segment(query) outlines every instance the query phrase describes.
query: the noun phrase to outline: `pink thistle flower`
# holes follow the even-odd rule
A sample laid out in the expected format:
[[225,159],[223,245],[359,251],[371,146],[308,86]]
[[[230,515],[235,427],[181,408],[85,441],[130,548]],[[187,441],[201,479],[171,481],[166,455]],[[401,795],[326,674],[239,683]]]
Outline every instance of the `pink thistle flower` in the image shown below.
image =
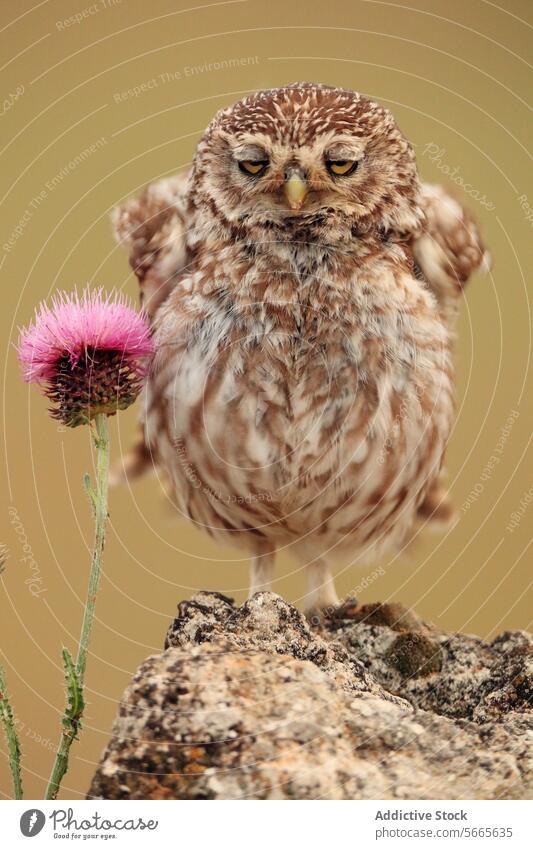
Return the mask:
[[133,403],[141,389],[153,348],[150,331],[143,315],[135,311],[123,295],[115,292],[106,295],[101,289],[91,291],[86,288],[82,294],[61,292],[54,297],[50,307],[43,303],[37,308],[35,319],[28,327],[21,330],[17,350],[24,380],[41,384],[45,394],[53,403],[52,416],[69,426],[76,426],[92,419],[99,413],[111,415]]

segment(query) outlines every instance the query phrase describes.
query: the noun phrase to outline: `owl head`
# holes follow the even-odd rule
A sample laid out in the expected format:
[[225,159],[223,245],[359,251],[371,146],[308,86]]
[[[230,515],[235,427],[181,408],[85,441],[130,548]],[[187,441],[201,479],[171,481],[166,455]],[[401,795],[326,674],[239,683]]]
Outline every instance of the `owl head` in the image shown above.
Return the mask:
[[388,110],[356,92],[313,83],[298,83],[281,88],[257,92],[218,112],[206,131],[198,147],[191,177],[193,207],[210,210],[213,226],[227,226],[237,234],[256,238],[268,228],[271,238],[292,238],[297,230],[304,230],[314,238],[341,241],[370,232],[380,232],[400,237],[418,231],[422,220],[419,198],[420,187],[413,150]]

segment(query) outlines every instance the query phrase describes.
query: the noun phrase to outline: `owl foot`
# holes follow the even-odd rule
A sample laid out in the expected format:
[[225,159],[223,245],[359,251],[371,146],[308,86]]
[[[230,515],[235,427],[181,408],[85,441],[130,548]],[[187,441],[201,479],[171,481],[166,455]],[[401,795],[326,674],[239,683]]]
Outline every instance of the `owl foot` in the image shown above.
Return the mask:
[[443,486],[440,478],[437,478],[427,491],[423,501],[419,506],[417,512],[417,519],[436,531],[446,530],[453,526],[457,518],[453,504]]
[[335,604],[319,607],[310,608],[305,611],[306,616],[312,626],[316,627],[336,621],[356,618],[357,613],[361,607],[355,598],[349,598],[339,604]]
[[335,590],[334,581],[328,564],[322,558],[316,558],[305,563],[307,578],[307,593],[305,597],[305,612],[308,619],[313,623],[320,624],[339,603],[339,599]]
[[275,555],[275,552],[269,551],[256,553],[253,557],[250,566],[250,578],[249,593],[248,597],[251,598],[255,593],[263,591],[271,591],[272,585]]

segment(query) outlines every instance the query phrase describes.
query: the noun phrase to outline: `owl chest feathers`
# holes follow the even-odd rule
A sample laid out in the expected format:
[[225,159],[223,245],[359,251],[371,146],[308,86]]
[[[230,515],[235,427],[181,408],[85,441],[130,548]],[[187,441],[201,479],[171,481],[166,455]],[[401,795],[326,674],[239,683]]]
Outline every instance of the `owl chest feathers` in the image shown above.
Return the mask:
[[[378,258],[359,274],[352,263],[315,251],[289,254],[285,250],[247,264],[219,253],[215,267],[202,267],[182,282],[159,318],[159,359],[149,392],[164,403],[154,404],[153,429],[166,428],[170,443],[182,453],[174,468],[184,487],[183,466],[192,469],[207,491],[249,492],[251,484],[262,492],[275,493],[281,507],[318,496],[326,502],[337,490],[348,491],[363,474],[394,494],[421,473],[421,457],[425,456],[427,468],[439,466],[453,408],[448,341],[430,296],[395,258]],[[401,467],[397,462],[400,449],[405,454]]]

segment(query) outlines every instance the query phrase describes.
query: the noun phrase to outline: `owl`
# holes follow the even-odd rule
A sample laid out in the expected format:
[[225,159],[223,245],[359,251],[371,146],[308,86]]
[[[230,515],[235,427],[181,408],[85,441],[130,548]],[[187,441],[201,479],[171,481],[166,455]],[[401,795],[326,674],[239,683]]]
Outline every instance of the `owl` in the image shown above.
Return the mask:
[[152,322],[156,351],[143,402],[142,438],[123,466],[130,478],[153,465],[166,474],[179,512],[216,539],[244,548],[251,556],[250,593],[270,588],[276,551],[285,551],[298,559],[307,577],[305,608],[315,613],[338,605],[330,564],[338,553],[347,551],[354,562],[402,547],[418,521],[449,521],[451,509],[440,477],[454,415],[454,374],[452,358],[454,326],[463,287],[471,272],[488,260],[475,224],[458,202],[441,188],[420,183],[413,150],[388,110],[357,92],[319,84],[300,83],[253,94],[218,112],[200,140],[190,172],[150,185],[142,195],[114,210],[117,239],[126,245],[140,285],[143,305]]

